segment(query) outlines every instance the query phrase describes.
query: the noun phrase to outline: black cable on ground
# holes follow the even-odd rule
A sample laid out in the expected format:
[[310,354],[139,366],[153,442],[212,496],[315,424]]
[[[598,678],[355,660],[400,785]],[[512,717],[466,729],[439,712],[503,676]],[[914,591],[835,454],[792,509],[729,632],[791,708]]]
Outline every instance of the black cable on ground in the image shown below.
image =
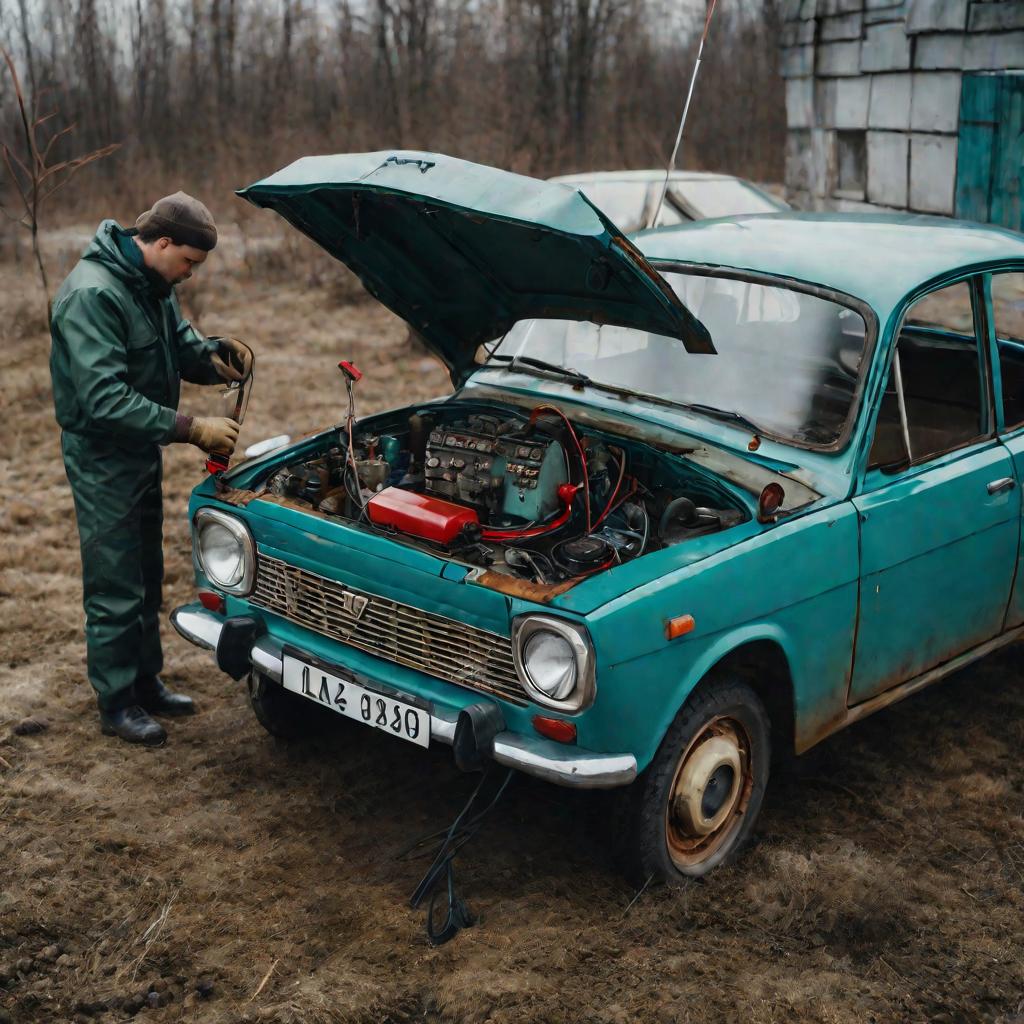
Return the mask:
[[[470,816],[470,812],[480,797],[493,770],[489,768],[483,775],[466,803],[449,828],[440,830],[419,839],[399,853],[395,859],[428,855],[430,844],[440,841],[433,853],[432,863],[410,897],[410,906],[416,910],[429,895],[426,916],[426,930],[429,943],[433,946],[439,946],[451,940],[462,929],[473,925],[475,921],[466,904],[456,893],[453,862],[457,853],[478,831],[486,815],[492,810],[506,790],[514,773],[513,768],[509,770],[484,808]],[[447,899],[446,911],[440,927],[435,927],[435,906],[442,893]],[[446,883],[443,889],[438,886],[443,875]]]

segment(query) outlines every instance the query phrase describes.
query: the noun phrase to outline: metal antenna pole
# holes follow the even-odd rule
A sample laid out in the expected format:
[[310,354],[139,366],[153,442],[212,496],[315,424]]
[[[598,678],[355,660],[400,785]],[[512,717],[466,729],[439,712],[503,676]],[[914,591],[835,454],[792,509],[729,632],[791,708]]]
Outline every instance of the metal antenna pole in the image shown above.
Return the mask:
[[674,168],[694,90],[695,84],[701,63],[704,45],[707,38],[712,18],[717,0],[707,0],[706,17],[695,63],[690,81],[687,95],[675,142],[665,174],[659,200],[646,227],[651,228],[657,223],[666,195],[670,176]]

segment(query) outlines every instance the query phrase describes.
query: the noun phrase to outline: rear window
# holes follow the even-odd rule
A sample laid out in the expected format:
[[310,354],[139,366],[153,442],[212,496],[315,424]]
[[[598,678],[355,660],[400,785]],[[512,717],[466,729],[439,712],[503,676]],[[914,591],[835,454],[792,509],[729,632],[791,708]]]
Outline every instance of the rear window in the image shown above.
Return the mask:
[[621,230],[628,233],[642,228],[647,200],[648,184],[643,181],[601,181],[588,183],[578,186],[585,196],[592,202]]
[[761,193],[742,182],[734,179],[709,179],[705,180],[690,180],[675,182],[670,185],[670,190],[699,216],[706,219],[735,215],[777,213],[781,207]]

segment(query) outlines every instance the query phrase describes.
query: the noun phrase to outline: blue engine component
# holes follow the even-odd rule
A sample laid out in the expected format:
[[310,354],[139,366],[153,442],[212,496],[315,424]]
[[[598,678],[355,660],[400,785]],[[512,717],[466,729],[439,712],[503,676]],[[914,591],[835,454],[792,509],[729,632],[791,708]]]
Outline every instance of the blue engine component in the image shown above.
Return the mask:
[[429,493],[486,509],[490,525],[509,525],[541,521],[560,509],[557,487],[568,480],[567,462],[562,446],[557,440],[541,435],[526,437],[501,437],[459,425],[436,427],[429,435],[424,466],[424,488]]
[[561,444],[549,438],[534,439],[526,443],[511,441],[502,442],[503,474],[503,497],[501,511],[503,515],[534,521],[545,519],[561,507],[557,492],[559,486],[568,480],[566,460]]

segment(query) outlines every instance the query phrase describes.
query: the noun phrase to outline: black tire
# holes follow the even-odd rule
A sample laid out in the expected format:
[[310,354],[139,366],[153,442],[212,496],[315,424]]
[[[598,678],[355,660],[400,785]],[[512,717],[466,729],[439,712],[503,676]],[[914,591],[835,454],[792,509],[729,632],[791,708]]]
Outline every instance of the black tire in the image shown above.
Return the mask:
[[279,684],[254,671],[249,674],[247,685],[250,704],[258,721],[269,734],[279,739],[294,740],[322,734],[329,726],[331,713],[283,687]]
[[[771,761],[770,722],[763,704],[751,687],[741,681],[723,680],[700,689],[690,697],[674,719],[649,767],[626,793],[625,834],[621,836],[624,866],[630,879],[640,885],[652,879],[676,885],[735,859],[751,836],[763,802]],[[723,815],[721,823],[706,834],[701,833]]]

